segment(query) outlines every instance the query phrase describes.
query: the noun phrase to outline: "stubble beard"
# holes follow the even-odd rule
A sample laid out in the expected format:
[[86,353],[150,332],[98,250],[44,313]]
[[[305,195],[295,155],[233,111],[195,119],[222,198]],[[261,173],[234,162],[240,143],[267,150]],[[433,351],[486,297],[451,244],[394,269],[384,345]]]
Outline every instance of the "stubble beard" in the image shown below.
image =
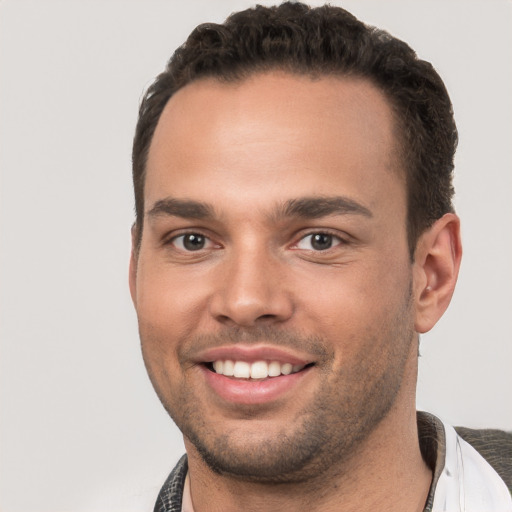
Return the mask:
[[[376,330],[379,334],[366,339],[365,346],[383,346],[387,351],[381,354],[378,366],[376,360],[362,357],[349,368],[342,368],[333,379],[332,371],[333,355],[325,348],[330,345],[318,337],[307,338],[283,333],[270,327],[254,330],[242,336],[245,340],[253,338],[283,343],[283,339],[293,339],[289,346],[303,347],[316,345],[325,356],[317,371],[321,372],[321,382],[316,396],[273,437],[251,433],[241,442],[239,432],[216,428],[211,425],[191,387],[183,384],[172,406],[152,380],[160,400],[187,440],[192,444],[208,467],[217,474],[226,475],[239,480],[271,484],[304,482],[347,465],[363,443],[390,411],[400,390],[414,332],[410,316],[413,289],[409,288],[409,293],[398,312],[380,329]],[[238,330],[227,337],[239,337]]]

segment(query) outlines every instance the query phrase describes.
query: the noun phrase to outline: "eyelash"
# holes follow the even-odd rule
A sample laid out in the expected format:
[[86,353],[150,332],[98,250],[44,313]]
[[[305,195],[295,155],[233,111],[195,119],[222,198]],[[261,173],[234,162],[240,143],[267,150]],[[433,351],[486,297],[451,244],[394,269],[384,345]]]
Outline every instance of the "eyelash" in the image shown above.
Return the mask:
[[[325,253],[334,248],[341,245],[346,245],[349,243],[347,239],[340,236],[328,230],[314,230],[316,231],[311,231],[302,235],[297,242],[296,242],[290,247],[295,250],[301,250],[310,251],[316,253]],[[190,236],[200,237],[205,240],[206,243],[212,244],[217,248],[221,248],[221,244],[215,244],[210,237],[198,231],[188,231],[172,237],[166,244],[173,245],[177,250],[189,253],[200,252],[210,247],[201,247],[196,250],[188,250],[185,246],[185,237]],[[300,248],[298,245],[309,237],[312,237],[316,235],[321,235],[331,237],[333,245],[324,249],[314,249]],[[181,239],[180,247],[176,246],[176,242]]]
[[[214,243],[210,237],[198,231],[188,231],[172,237],[166,244],[172,245],[181,251],[193,253],[202,251],[204,248],[197,249],[196,251],[192,250],[187,250],[184,245],[187,236],[192,236],[199,237],[203,239],[211,244],[216,245],[220,248],[220,245]],[[181,239],[181,247],[176,247],[176,242]]]
[[333,245],[325,249],[321,249],[315,250],[314,248],[308,249],[302,249],[304,250],[313,252],[318,253],[325,253],[331,249],[333,249],[338,246],[348,244],[347,240],[339,235],[328,230],[315,230],[305,234],[292,246],[300,250],[299,244],[305,240],[309,237],[311,237],[311,243],[314,236],[317,235],[321,235],[326,236],[331,238]]

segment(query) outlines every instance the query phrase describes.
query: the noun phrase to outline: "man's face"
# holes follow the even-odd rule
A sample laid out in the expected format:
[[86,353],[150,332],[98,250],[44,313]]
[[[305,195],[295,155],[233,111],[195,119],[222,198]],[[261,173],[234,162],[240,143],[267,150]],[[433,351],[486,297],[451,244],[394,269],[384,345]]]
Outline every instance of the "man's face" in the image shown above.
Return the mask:
[[393,119],[387,100],[375,87],[363,80],[336,78],[312,79],[271,72],[232,85],[210,80],[197,81],[183,88],[168,102],[156,130],[149,153],[145,191],[145,219],[140,251],[132,262],[131,287],[139,322],[145,364],[160,399],[183,433],[190,457],[199,454],[215,471],[263,481],[296,480],[353,454],[384,417],[400,408],[413,394],[413,372],[416,356],[412,294],[412,269],[407,248],[405,184],[394,153]]

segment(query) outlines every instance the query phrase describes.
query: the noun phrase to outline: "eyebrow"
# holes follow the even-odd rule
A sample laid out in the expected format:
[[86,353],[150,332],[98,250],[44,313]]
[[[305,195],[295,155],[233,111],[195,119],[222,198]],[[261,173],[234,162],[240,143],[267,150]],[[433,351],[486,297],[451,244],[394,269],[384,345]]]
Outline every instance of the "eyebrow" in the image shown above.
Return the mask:
[[329,215],[352,214],[362,215],[369,218],[373,217],[372,212],[367,208],[361,204],[349,198],[342,196],[338,196],[318,197],[315,196],[311,197],[307,197],[292,199],[284,203],[284,205],[277,208],[274,215],[278,218],[297,217],[307,219],[312,219],[324,217]]
[[165,198],[156,202],[153,206],[146,214],[149,218],[154,218],[164,216],[173,216],[194,219],[202,219],[214,216],[214,208],[209,204],[192,200],[185,200],[173,198]]
[[[315,196],[291,199],[276,207],[271,216],[272,220],[295,217],[306,219],[315,219],[330,215],[355,214],[371,218],[373,214],[370,210],[361,204],[349,198],[342,196]],[[202,219],[215,217],[215,210],[213,206],[207,203],[190,200],[171,198],[167,198],[157,201],[146,214],[150,218],[155,218],[163,216],[174,216],[189,219]]]

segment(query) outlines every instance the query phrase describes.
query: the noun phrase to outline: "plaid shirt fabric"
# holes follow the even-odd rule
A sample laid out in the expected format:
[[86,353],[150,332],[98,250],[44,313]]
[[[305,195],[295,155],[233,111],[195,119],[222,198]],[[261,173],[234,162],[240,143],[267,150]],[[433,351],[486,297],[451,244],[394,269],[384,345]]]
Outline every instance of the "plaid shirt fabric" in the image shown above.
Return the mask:
[[[460,436],[480,453],[501,477],[512,494],[512,433],[493,429],[482,429],[478,430],[461,427],[454,428]],[[425,461],[432,470],[433,478],[424,510],[424,512],[431,512],[433,506],[436,486],[444,467],[446,446],[444,426],[440,420],[430,413],[418,412],[417,416],[420,448]],[[165,482],[159,494],[155,505],[154,512],[181,512],[182,500],[184,484],[188,469],[187,458],[184,454]]]

